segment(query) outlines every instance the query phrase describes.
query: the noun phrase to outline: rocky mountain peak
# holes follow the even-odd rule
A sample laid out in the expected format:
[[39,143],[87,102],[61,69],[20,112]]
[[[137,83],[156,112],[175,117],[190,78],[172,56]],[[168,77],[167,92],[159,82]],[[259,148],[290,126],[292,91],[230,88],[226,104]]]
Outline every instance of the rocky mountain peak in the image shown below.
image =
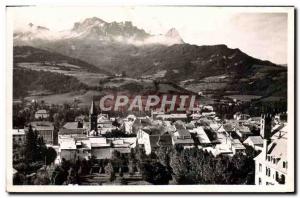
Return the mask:
[[83,31],[87,29],[88,29],[99,26],[103,26],[103,25],[108,23],[106,22],[105,21],[101,19],[96,17],[91,17],[93,18],[88,18],[82,21],[83,22],[78,22],[74,23],[74,25],[72,29],[72,31],[77,31],[75,32]]
[[165,35],[166,37],[171,39],[175,41],[176,41],[177,44],[184,43],[184,42],[179,33],[177,29],[173,27],[174,28],[172,28],[169,30],[168,31]]

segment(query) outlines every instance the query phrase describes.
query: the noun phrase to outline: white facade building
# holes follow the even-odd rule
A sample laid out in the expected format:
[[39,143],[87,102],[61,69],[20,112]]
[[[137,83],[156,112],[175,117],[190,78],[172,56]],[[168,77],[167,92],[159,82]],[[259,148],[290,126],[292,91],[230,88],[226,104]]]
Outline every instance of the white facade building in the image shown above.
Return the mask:
[[[277,131],[272,131],[272,135],[267,135],[271,131],[262,131],[262,134],[266,135],[263,141],[263,146],[262,151],[255,159],[254,157],[255,163],[255,185],[282,185],[286,183],[287,171],[288,167],[287,154],[287,127],[285,123],[283,127]],[[267,126],[262,126],[261,129],[264,130]]]

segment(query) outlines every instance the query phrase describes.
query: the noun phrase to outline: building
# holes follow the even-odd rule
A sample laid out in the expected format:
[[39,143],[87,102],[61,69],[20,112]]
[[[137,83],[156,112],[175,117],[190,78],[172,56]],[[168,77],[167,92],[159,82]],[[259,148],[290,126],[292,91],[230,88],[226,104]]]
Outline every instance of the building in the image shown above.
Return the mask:
[[97,130],[99,134],[105,134],[112,131],[113,130],[117,129],[118,128],[112,125],[113,121],[108,118],[108,115],[104,114],[99,114],[97,117]]
[[59,151],[58,155],[60,156],[60,161],[66,160],[68,161],[75,162],[76,158],[76,152],[77,154],[76,145],[75,139],[67,137],[59,137]]
[[231,147],[233,154],[234,155],[238,153],[240,153],[244,154],[246,149],[244,145],[241,143],[239,139],[231,139]]
[[75,138],[76,152],[77,150],[76,154],[76,158],[82,160],[84,159],[87,160],[91,159],[91,143],[89,139],[89,138],[84,137],[80,138],[81,137],[77,137]]
[[250,146],[256,150],[260,150],[261,151],[263,147],[263,140],[261,136],[250,136],[242,143],[249,146]]
[[272,117],[268,115],[262,116],[261,132],[264,136],[263,137],[263,147],[261,152],[258,156],[254,158],[255,162],[255,185],[281,185],[286,184],[287,171],[288,167],[287,154],[287,126],[284,127],[277,131],[271,131],[272,125],[271,126]]
[[89,160],[91,157],[91,144],[89,140],[86,136],[81,136],[81,137],[69,135],[59,135],[58,138],[59,147],[58,152],[58,157],[57,161],[60,163],[63,159],[69,161],[74,162],[77,160],[84,160],[82,159]]
[[26,139],[25,130],[23,129],[13,129],[13,133],[12,131],[13,137],[13,144],[16,144],[21,145],[25,144]]
[[189,130],[190,133],[196,133],[196,137],[198,138],[199,144],[203,147],[210,146],[211,144],[211,142],[209,138],[204,130],[202,126],[197,126],[199,127]]
[[252,134],[248,126],[243,125],[239,125],[235,127],[235,131],[237,135],[238,135],[240,139],[244,140],[251,135],[252,135]]
[[89,131],[96,135],[104,134],[113,130],[118,128],[112,125],[113,121],[109,119],[107,114],[100,114],[98,115],[95,105],[94,101],[92,101],[90,109],[90,116],[89,114],[90,124]]
[[137,143],[144,148],[145,152],[147,155],[152,154],[150,153],[154,151],[159,147],[163,147],[172,146],[172,141],[171,137],[168,132],[165,131],[160,129],[155,126],[148,126],[141,129],[139,130],[137,134]]
[[172,134],[172,141],[173,145],[180,145],[184,147],[185,148],[192,147],[194,146],[194,142],[189,131],[185,129],[177,129],[177,131]]
[[81,122],[83,121],[79,121],[77,122],[69,122],[65,123],[65,124],[59,131],[59,135],[83,135],[87,134],[87,132],[88,128],[87,123]]
[[186,114],[178,113],[174,114],[176,113],[172,114],[160,114],[156,116],[156,119],[159,119],[169,121],[179,121],[177,120],[185,121],[187,119],[187,115]]
[[132,149],[136,147],[136,137],[125,137],[121,138],[107,138],[108,142],[110,142],[112,147],[112,152],[116,151],[122,154],[130,154]]
[[214,152],[211,152],[215,155],[233,155],[232,144],[232,139],[229,134],[225,131],[224,132],[220,132],[216,133],[217,137],[217,139],[218,145],[217,143],[214,149]]
[[50,118],[49,117],[49,115],[46,110],[42,109],[40,110],[38,110],[35,114],[35,116],[34,116],[36,120],[42,120]]
[[91,156],[95,158],[96,159],[111,159],[112,155],[112,152],[111,145],[107,140],[105,137],[89,137],[89,138],[91,145]]
[[37,131],[39,136],[43,137],[45,144],[49,144],[51,145],[53,144],[54,130],[54,126],[52,122],[46,121],[35,121],[30,123],[32,127],[32,129]]
[[251,116],[247,114],[243,114],[239,112],[238,112],[233,115],[233,116],[235,120],[248,120],[250,117]]

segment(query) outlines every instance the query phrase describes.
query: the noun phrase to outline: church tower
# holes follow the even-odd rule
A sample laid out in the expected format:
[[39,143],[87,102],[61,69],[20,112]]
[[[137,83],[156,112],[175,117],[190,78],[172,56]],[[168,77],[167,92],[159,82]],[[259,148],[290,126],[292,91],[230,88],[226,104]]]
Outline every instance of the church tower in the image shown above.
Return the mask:
[[94,130],[95,131],[97,132],[97,112],[94,101],[93,99],[90,110],[90,131]]
[[263,139],[265,139],[269,140],[271,138],[272,122],[272,115],[270,114],[263,114],[261,117],[260,130],[260,134]]

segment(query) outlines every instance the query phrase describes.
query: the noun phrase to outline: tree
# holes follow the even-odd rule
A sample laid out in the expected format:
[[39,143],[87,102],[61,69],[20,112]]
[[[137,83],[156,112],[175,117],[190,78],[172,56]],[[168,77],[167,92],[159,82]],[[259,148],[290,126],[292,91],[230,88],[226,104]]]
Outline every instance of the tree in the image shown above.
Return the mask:
[[41,168],[43,169],[38,170],[35,178],[33,181],[33,184],[36,185],[49,185],[50,183],[50,179],[48,173],[45,169],[46,168]]
[[188,167],[187,167],[184,159],[182,155],[182,152],[176,152],[178,151],[174,152],[173,152],[170,159],[170,165],[172,169],[173,175],[174,173],[174,178],[177,184],[183,184],[186,179],[185,178],[188,172]]
[[167,167],[171,166],[170,165],[170,154],[172,150],[173,149],[171,149],[168,147],[159,147],[156,152],[156,154],[161,164]]
[[37,150],[37,136],[36,132],[34,132],[31,125],[29,125],[29,127],[28,132],[26,137],[25,152],[26,160],[29,162],[36,160]]
[[46,156],[46,164],[48,165],[54,162],[57,156],[57,154],[55,150],[56,149],[54,149],[51,147],[50,147],[46,149],[45,158]]
[[62,167],[58,166],[57,166],[54,171],[52,175],[51,180],[54,185],[61,185],[65,182],[67,177],[67,173]]
[[142,170],[142,176],[144,180],[156,185],[161,185],[168,184],[170,179],[172,178],[170,173],[167,168],[160,163],[158,162],[145,162],[147,163],[143,163]]
[[14,174],[13,177],[13,185],[22,185],[26,184],[26,176],[23,174],[18,172]]

